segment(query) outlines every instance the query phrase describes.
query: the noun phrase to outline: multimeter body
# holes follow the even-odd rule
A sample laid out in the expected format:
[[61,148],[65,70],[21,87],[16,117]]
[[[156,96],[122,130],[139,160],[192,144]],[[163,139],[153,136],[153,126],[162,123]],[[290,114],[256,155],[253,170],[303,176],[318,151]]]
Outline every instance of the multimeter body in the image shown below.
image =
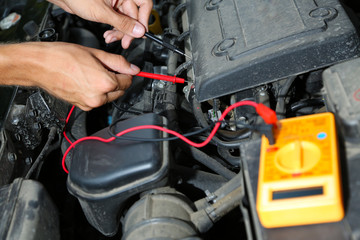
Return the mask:
[[339,221],[344,215],[340,177],[340,170],[338,156],[337,140],[334,116],[330,113],[324,113],[306,116],[280,120],[280,127],[274,130],[275,144],[271,146],[264,135],[262,140],[257,197],[257,209],[260,220],[264,227],[271,228]]

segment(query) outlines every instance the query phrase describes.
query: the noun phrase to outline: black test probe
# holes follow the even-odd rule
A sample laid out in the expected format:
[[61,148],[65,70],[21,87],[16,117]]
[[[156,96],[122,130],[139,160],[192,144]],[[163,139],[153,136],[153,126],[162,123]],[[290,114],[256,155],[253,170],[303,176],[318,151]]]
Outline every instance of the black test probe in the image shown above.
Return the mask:
[[183,51],[175,46],[166,42],[152,34],[153,33],[147,32],[145,34],[146,37],[159,44],[167,48],[172,51],[188,58],[191,59],[191,57],[185,54],[184,51]]

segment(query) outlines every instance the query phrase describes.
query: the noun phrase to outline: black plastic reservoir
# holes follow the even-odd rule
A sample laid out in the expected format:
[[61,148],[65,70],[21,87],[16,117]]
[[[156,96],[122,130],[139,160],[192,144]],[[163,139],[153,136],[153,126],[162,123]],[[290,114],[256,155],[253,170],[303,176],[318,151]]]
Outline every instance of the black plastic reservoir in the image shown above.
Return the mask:
[[[152,142],[121,140],[118,139],[109,143],[91,140],[82,142],[75,147],[71,161],[71,165],[68,178],[68,190],[76,197],[77,197],[90,224],[106,236],[111,236],[117,233],[119,225],[119,217],[124,204],[128,199],[137,194],[150,189],[166,185],[169,162],[169,150],[167,141],[157,142]],[[114,128],[114,132],[118,132],[133,127],[143,125],[158,125],[162,126],[166,125],[166,120],[161,116],[154,114],[146,114],[117,123]],[[156,130],[148,129],[132,132],[126,135],[127,137],[140,138],[164,138],[166,134]],[[107,128],[93,135],[104,138],[111,138]]]

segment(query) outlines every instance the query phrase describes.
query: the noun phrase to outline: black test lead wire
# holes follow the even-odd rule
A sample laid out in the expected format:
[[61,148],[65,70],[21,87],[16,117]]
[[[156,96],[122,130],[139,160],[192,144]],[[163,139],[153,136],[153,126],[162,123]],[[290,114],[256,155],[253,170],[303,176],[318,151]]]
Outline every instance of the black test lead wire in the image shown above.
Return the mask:
[[188,58],[191,59],[191,57],[187,55],[180,49],[173,45],[168,43],[149,32],[145,32],[145,36],[155,42],[163,46],[172,51]]

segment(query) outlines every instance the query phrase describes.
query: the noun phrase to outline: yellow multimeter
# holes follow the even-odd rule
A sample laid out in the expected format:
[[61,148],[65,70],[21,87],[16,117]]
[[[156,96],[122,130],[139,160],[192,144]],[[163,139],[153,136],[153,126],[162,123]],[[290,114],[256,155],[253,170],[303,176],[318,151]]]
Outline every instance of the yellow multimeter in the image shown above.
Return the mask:
[[338,158],[337,140],[334,116],[330,112],[281,120],[280,127],[274,131],[275,145],[270,145],[266,137],[262,136],[262,141],[258,184],[257,197],[257,210],[260,220],[264,227],[271,228],[339,221],[344,215],[340,178],[340,170]]

